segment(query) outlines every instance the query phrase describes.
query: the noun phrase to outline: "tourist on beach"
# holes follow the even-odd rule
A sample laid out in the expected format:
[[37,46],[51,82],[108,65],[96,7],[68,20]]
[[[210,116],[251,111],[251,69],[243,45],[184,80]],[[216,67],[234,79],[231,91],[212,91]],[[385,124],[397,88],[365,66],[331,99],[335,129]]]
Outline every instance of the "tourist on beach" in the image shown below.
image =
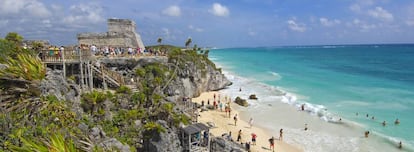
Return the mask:
[[274,152],[274,139],[273,135],[269,140],[270,145],[270,149],[273,150],[273,152]]
[[241,141],[242,131],[243,130],[239,130],[237,138],[237,142]]
[[401,149],[402,149],[402,142],[400,141],[398,145],[398,148]]
[[304,130],[307,131],[308,129],[307,124],[305,124],[305,126]]
[[368,138],[370,132],[368,131],[365,132],[365,137]]
[[222,111],[223,103],[221,102],[219,102],[219,106],[221,113]]
[[214,100],[213,104],[213,108],[216,109],[217,109],[217,104],[215,100]]
[[228,110],[229,114],[228,115],[230,119],[231,113],[231,107],[229,105]]
[[283,137],[283,129],[280,129],[280,135],[279,140],[282,141]]
[[400,123],[400,122],[398,118],[397,118],[394,123],[395,123],[395,125],[401,124]]
[[240,93],[242,90],[240,86],[239,91]]
[[246,142],[245,145],[246,150],[249,152],[250,152],[250,142]]
[[382,127],[383,125],[385,128],[386,124],[386,121],[383,121],[382,123]]
[[238,115],[236,113],[233,118],[234,120],[234,125],[236,126],[237,125]]
[[204,107],[204,100],[202,100],[201,105],[201,107]]
[[227,137],[227,140],[232,141],[232,137],[231,136],[232,132],[230,131]]
[[214,96],[214,101],[216,98],[216,94],[214,92],[213,98]]
[[208,98],[207,105],[210,105],[210,102]]
[[252,128],[253,122],[253,118],[250,118],[249,122],[250,128]]
[[251,137],[252,135],[251,140],[253,145],[256,145],[256,140],[257,136],[254,132],[253,134],[252,132]]
[[304,111],[305,109],[305,104],[302,104],[301,106],[301,110]]

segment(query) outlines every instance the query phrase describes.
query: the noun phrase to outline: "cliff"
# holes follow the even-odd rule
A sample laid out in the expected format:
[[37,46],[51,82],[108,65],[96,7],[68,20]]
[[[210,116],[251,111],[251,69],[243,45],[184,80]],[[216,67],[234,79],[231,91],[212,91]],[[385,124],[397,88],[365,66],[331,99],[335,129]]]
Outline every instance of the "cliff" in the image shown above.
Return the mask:
[[[48,147],[53,144],[52,140],[58,138],[54,135],[63,135],[63,143],[71,144],[80,151],[90,151],[94,149],[102,151],[182,151],[181,143],[179,137],[179,126],[188,125],[191,120],[178,105],[178,101],[183,97],[194,97],[205,91],[222,89],[232,84],[207,57],[208,53],[200,54],[194,51],[185,52],[178,50],[171,50],[168,56],[156,56],[140,58],[101,58],[96,61],[123,75],[126,80],[128,87],[122,86],[115,90],[109,91],[102,91],[82,92],[73,78],[64,79],[61,71],[48,69],[45,78],[39,81],[30,81],[14,77],[0,78],[0,118],[0,126],[4,126],[0,135],[0,150],[8,151],[12,149],[23,151],[32,143]],[[1,65],[0,71],[8,67],[8,65]],[[129,87],[134,87],[136,91],[132,91]]]
[[[155,63],[159,63],[166,66],[174,72],[175,72],[176,77],[170,81],[166,87],[163,92],[167,96],[176,98],[177,97],[195,97],[199,96],[202,92],[219,90],[223,89],[232,84],[219,69],[216,69],[215,65],[205,57],[201,57],[201,54],[197,61],[191,59],[187,60],[181,60],[179,61],[173,57],[174,58],[169,58],[165,56],[156,56],[141,58],[119,58],[113,59],[105,58],[99,59],[99,63],[103,64],[111,69],[116,71],[124,75],[127,83],[132,84],[136,82],[131,82],[131,78],[136,80],[135,70],[146,66]],[[182,54],[174,57],[179,57],[184,58],[188,57],[188,55]]]

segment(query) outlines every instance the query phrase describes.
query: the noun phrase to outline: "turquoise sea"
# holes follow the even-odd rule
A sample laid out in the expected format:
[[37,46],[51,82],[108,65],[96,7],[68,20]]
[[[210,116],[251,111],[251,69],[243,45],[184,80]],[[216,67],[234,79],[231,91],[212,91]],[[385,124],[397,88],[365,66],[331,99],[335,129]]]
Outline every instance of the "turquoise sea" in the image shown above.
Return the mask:
[[[340,119],[363,130],[368,130],[378,137],[378,141],[392,146],[402,140],[405,150],[412,151],[414,144],[414,45],[331,45],[329,46],[300,46],[278,47],[238,48],[216,49],[210,50],[209,57],[214,62],[221,67],[230,80],[234,82],[233,91],[226,91],[230,94],[237,95],[237,89],[241,88],[247,92],[262,95],[262,101],[252,103],[249,111],[255,114],[255,107],[269,105],[273,102],[280,102],[298,108],[304,103],[307,114],[329,123],[341,125]],[[383,149],[373,146],[367,151],[383,151]],[[398,126],[393,123],[398,118],[401,122]],[[386,121],[387,125],[382,127],[382,121]],[[310,150],[305,146],[306,151],[320,151],[318,150]],[[357,148],[350,151],[364,151]],[[284,123],[282,119],[274,123]],[[353,146],[358,146],[357,142]],[[292,131],[294,132],[294,125]]]

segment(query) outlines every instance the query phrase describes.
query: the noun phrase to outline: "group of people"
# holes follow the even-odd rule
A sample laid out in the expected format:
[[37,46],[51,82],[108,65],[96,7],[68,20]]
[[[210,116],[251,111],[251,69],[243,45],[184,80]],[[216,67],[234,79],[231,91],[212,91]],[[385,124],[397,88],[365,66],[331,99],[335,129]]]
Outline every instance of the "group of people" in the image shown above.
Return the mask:
[[[364,135],[367,139],[370,133],[370,131],[366,131],[365,130]],[[397,148],[402,149],[402,143],[401,141],[397,144]],[[394,122],[395,125],[399,125],[400,123],[400,121],[397,117],[396,120]],[[385,120],[380,124],[385,127],[387,124],[387,123]],[[370,118],[373,120],[375,120],[375,117],[373,116]],[[366,114],[366,118],[369,118],[369,114]],[[360,114],[357,112],[356,115],[357,116]]]
[[[251,133],[251,141],[242,142],[243,133],[242,129],[239,129],[237,133],[237,135],[236,142],[240,142],[245,148],[248,151],[250,151],[252,145],[256,145],[257,137],[258,137],[257,134],[253,133]],[[219,94],[217,99],[215,94],[213,96],[213,105],[214,109],[218,109],[217,104],[220,108],[219,107],[220,111],[222,111],[222,107],[220,104],[224,103],[222,102],[220,102],[220,96]],[[231,109],[230,105],[231,101],[230,98],[225,97],[225,101],[229,100],[225,105],[225,110],[226,114],[224,115],[228,116],[229,119],[231,115]],[[274,151],[275,147],[275,138],[272,136],[269,140],[269,148]],[[233,141],[232,137],[232,133],[231,131],[228,133],[226,133],[222,135],[226,139],[230,141]],[[237,126],[237,121],[238,123],[239,118],[238,114],[234,114],[233,116],[234,126]],[[250,118],[248,122],[250,128],[254,127],[253,126],[253,118]],[[279,140],[282,141],[283,137],[283,129],[280,129]],[[200,106],[204,106],[204,101],[202,101]],[[211,104],[210,103],[210,100],[207,100],[207,105]],[[218,101],[218,105],[216,102],[216,99]]]
[[88,48],[93,55],[99,56],[99,55],[108,57],[125,56],[129,56],[133,57],[134,56],[149,55],[153,55],[157,56],[161,55],[165,55],[165,51],[156,50],[150,49],[140,48],[124,47],[104,46],[99,47],[93,44],[91,45],[82,45],[82,48]]

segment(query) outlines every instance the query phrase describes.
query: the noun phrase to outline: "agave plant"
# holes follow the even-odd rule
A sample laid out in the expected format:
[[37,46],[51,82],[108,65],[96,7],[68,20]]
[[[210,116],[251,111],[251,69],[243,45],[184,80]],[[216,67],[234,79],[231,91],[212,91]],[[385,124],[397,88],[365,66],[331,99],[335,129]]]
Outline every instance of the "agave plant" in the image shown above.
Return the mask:
[[72,139],[68,138],[65,138],[62,134],[58,133],[50,136],[51,137],[47,140],[42,139],[42,140],[31,139],[27,139],[24,137],[19,137],[20,141],[22,142],[22,146],[11,145],[10,144],[8,148],[12,151],[21,152],[34,152],[32,151],[39,152],[76,152],[78,151]]
[[7,66],[7,68],[0,70],[0,77],[13,78],[11,79],[20,78],[30,81],[35,80],[41,80],[45,78],[46,73],[46,69],[44,65],[41,61],[41,60],[36,57],[29,54],[18,54],[16,59],[15,59],[11,57],[7,57],[7,61],[6,59],[5,63]]

